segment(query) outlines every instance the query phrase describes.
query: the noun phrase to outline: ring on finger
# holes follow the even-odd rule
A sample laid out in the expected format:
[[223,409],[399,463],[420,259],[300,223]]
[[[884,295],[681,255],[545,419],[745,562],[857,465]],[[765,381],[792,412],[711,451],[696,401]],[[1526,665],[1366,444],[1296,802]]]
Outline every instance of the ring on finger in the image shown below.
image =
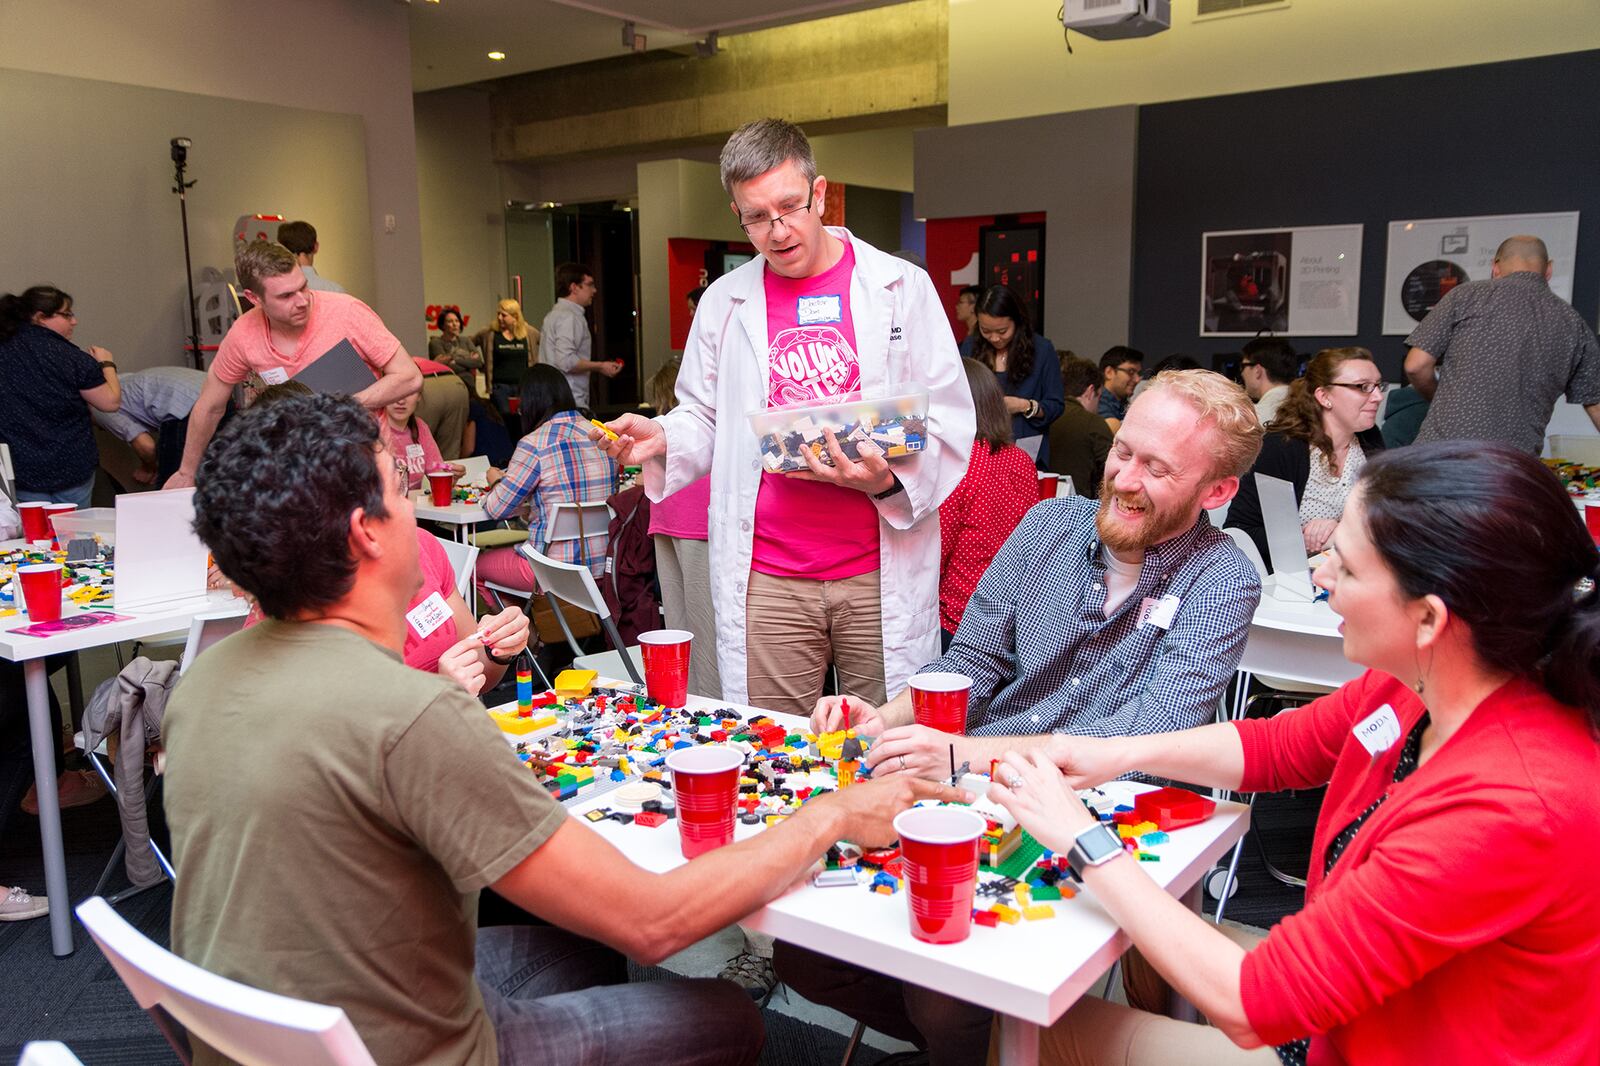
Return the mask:
[[907,768],[904,756],[902,753],[901,755],[897,756],[899,763],[899,769],[904,772]]
[[1007,782],[1007,786],[1014,791],[1022,789],[1025,784],[1025,780],[1020,774],[1013,772]]

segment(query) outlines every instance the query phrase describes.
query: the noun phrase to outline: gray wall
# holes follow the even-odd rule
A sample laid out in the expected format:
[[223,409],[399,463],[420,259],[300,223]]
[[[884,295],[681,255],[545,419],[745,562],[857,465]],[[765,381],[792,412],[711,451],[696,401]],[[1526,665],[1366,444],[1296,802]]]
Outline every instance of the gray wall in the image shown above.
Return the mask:
[[189,193],[189,224],[194,266],[232,269],[232,225],[241,214],[259,211],[313,219],[326,252],[317,260],[320,270],[370,301],[375,286],[362,120],[352,116],[0,68],[0,145],[0,185],[5,199],[0,211],[0,290],[16,292],[34,283],[51,282],[73,294],[80,317],[74,340],[107,347],[130,369],[180,363],[187,326],[182,237],[168,141],[179,132],[194,139],[190,175],[199,182]]
[[918,131],[915,135],[915,214],[923,219],[951,218],[1044,211],[1046,215],[1045,333],[1056,345],[1096,359],[1106,347],[1128,342],[1130,327],[1137,109],[1130,106]]

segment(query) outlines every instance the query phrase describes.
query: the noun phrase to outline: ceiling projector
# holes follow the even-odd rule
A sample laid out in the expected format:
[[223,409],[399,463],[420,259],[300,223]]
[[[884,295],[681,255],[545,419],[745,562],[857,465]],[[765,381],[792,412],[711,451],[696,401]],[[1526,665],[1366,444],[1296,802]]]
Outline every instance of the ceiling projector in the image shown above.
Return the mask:
[[1062,13],[1064,27],[1094,39],[1109,40],[1150,36],[1171,27],[1170,0],[1064,0]]

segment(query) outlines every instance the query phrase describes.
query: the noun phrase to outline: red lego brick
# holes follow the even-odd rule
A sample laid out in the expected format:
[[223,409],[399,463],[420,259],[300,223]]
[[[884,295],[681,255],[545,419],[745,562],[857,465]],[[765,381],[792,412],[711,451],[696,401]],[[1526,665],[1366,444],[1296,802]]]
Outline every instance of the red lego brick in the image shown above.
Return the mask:
[[658,827],[667,821],[666,815],[659,811],[643,811],[634,816],[634,824],[650,827]]
[[993,928],[997,927],[998,923],[998,915],[988,910],[973,910],[972,919],[975,924],[986,927]]
[[1174,788],[1165,788],[1137,795],[1135,801],[1135,813],[1143,820],[1153,822],[1163,831],[1197,824],[1209,818],[1215,809],[1215,801],[1187,790]]

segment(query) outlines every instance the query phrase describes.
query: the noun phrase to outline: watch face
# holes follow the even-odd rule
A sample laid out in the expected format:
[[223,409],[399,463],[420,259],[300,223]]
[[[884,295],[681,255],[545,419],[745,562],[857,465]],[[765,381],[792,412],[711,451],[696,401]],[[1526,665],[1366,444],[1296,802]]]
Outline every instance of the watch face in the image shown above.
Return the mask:
[[1121,840],[1102,825],[1086,831],[1077,838],[1076,843],[1090,865],[1096,864],[1115,854],[1122,849]]

